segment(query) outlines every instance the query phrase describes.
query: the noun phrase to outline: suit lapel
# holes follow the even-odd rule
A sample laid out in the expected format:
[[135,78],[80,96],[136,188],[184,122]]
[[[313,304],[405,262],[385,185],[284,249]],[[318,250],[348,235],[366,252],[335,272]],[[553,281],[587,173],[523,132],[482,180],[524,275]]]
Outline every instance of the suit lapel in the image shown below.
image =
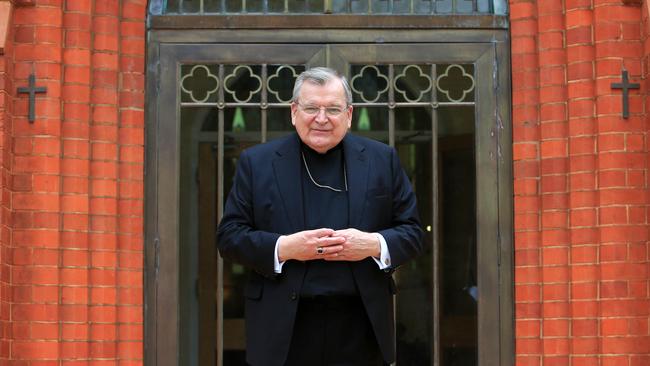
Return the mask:
[[292,228],[291,232],[296,232],[304,230],[303,199],[300,174],[301,172],[299,146],[299,137],[294,133],[291,138],[287,139],[286,143],[279,147],[276,151],[277,157],[273,162],[276,181],[281,195],[283,204]]
[[350,227],[356,228],[360,227],[364,206],[368,180],[369,168],[369,161],[366,155],[364,146],[355,141],[354,137],[347,134],[343,141],[346,169],[348,184],[349,214],[349,219]]
[[[304,230],[303,197],[301,183],[300,144],[298,135],[294,133],[287,141],[276,150],[277,157],[273,162],[276,182],[282,197],[282,201],[292,228],[293,232]],[[369,173],[369,163],[364,146],[355,141],[354,137],[348,134],[343,140],[344,152],[348,184],[349,216],[350,227],[360,227],[363,213]]]

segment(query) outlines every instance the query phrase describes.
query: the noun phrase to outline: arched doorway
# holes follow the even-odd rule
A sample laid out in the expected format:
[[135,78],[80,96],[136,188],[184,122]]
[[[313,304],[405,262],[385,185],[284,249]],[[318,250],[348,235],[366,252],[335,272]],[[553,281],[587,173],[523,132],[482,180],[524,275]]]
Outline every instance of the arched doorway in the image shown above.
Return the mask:
[[[395,278],[401,290],[397,295],[398,365],[512,365],[511,167],[509,113],[509,71],[506,18],[477,12],[488,2],[457,1],[435,2],[365,1],[365,14],[357,14],[355,2],[317,2],[321,9],[345,14],[315,14],[316,3],[291,1],[242,2],[238,6],[257,6],[258,14],[223,15],[231,2],[187,1],[171,2],[149,4],[159,14],[150,16],[149,45],[147,161],[147,364],[243,366],[244,348],[243,313],[243,285],[247,274],[244,268],[216,257],[214,231],[230,186],[237,157],[242,149],[291,132],[288,100],[295,75],[311,66],[330,66],[347,75],[354,92],[353,131],[395,146],[414,186],[429,249],[421,258],[396,272]],[[457,10],[469,4],[471,15],[418,15],[418,9],[446,4]],[[275,7],[290,11],[294,5],[299,12],[290,16],[270,14]],[[368,15],[386,4],[385,15]],[[395,15],[404,3],[407,15]]]

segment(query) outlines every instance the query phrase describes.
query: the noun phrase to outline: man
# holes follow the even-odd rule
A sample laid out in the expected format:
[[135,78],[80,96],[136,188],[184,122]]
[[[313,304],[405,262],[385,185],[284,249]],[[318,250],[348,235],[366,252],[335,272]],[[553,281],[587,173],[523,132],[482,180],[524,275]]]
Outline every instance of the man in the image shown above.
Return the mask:
[[245,289],[246,307],[247,361],[253,366],[381,365],[395,361],[395,340],[393,316],[393,296],[396,287],[391,275],[393,270],[420,252],[422,233],[417,215],[416,199],[394,149],[375,141],[347,134],[352,118],[352,96],[347,81],[330,68],[314,68],[302,73],[296,80],[291,108],[291,117],[297,133],[248,149],[241,154],[234,181],[218,231],[218,248],[223,257],[243,264],[253,270]]

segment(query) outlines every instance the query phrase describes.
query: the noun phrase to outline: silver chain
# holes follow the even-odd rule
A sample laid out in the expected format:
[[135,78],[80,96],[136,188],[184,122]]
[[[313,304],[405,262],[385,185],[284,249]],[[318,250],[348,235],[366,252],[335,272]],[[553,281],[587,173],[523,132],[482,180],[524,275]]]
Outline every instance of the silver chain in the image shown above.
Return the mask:
[[[307,164],[304,153],[305,152],[301,151],[302,159],[307,172],[309,177],[313,184],[317,186],[317,187],[329,189],[335,192],[341,192],[344,190],[334,188],[330,186],[326,185],[322,185],[316,182],[312,176]],[[348,189],[347,178],[347,174],[345,162],[343,162],[344,180],[345,190],[347,193]]]

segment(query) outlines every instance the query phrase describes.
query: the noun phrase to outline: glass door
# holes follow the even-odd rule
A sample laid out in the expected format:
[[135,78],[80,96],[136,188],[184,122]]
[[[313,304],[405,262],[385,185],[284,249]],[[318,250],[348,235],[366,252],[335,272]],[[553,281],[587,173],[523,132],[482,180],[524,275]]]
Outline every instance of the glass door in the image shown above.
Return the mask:
[[176,334],[177,365],[245,365],[245,344],[243,296],[246,268],[217,257],[214,233],[231,186],[237,159],[243,149],[292,132],[289,104],[294,80],[300,72],[311,66],[331,66],[346,75],[353,90],[354,113],[351,132],[394,145],[414,187],[425,233],[426,251],[420,258],[400,268],[394,275],[400,290],[396,297],[397,365],[478,365],[491,358],[489,348],[498,349],[499,339],[488,332],[499,327],[498,260],[494,244],[498,242],[497,181],[494,60],[496,50],[489,44],[466,44],[208,45],[162,45],[158,115],[156,159],[159,167],[157,180],[158,214],[168,225],[158,226],[160,269],[157,275],[157,297],[170,300],[156,302],[158,314],[177,314],[177,324],[164,326]]
[[[291,98],[294,77],[305,69],[305,64],[268,65],[264,64],[189,64],[180,67],[181,109],[181,184],[180,189],[181,215],[180,272],[179,276],[181,296],[181,323],[187,325],[180,328],[182,345],[180,355],[183,364],[192,365],[216,364],[218,360],[222,365],[245,365],[244,299],[243,292],[247,276],[245,268],[238,264],[216,257],[214,234],[224,200],[231,188],[238,157],[244,149],[269,139],[277,138],[293,131],[288,104]],[[196,239],[194,235],[205,232],[207,236]]]

